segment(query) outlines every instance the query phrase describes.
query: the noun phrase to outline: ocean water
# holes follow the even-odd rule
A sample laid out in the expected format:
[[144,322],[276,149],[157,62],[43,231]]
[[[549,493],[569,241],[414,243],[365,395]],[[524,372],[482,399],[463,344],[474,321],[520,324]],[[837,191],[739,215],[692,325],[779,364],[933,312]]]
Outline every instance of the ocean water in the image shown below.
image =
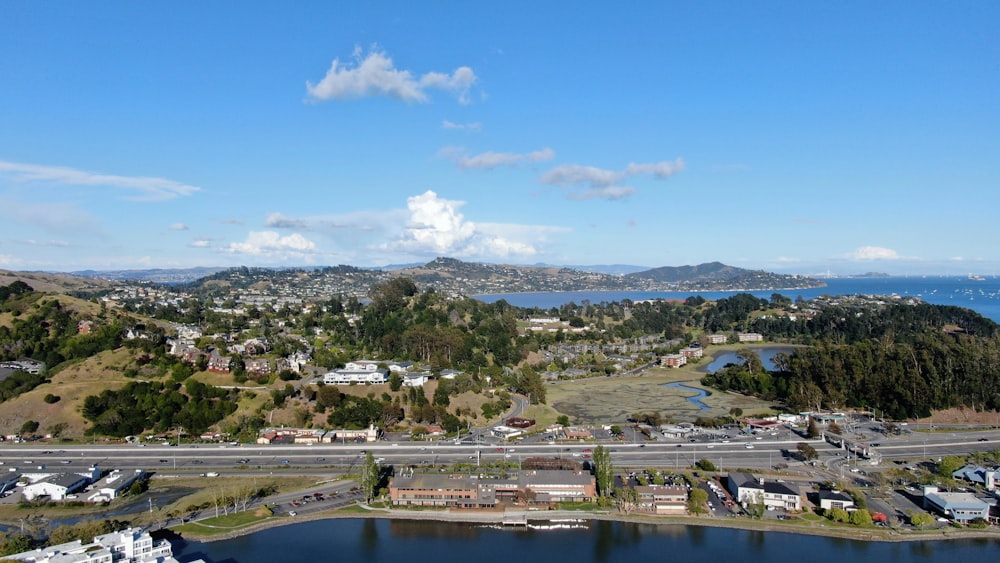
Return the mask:
[[799,297],[809,299],[824,295],[893,295],[917,297],[928,303],[969,308],[994,321],[1000,322],[1000,278],[992,276],[978,282],[967,277],[942,277],[928,276],[921,277],[857,278],[837,278],[825,280],[828,286],[822,288],[760,291],[660,292],[593,291],[577,292],[549,292],[479,295],[474,298],[490,303],[503,299],[512,305],[520,307],[557,308],[570,302],[579,304],[586,300],[591,303],[612,302],[627,299],[635,301],[660,298],[675,300],[683,300],[690,296],[699,295],[711,301],[741,293],[748,293],[761,298],[769,298],[775,292],[795,300]]

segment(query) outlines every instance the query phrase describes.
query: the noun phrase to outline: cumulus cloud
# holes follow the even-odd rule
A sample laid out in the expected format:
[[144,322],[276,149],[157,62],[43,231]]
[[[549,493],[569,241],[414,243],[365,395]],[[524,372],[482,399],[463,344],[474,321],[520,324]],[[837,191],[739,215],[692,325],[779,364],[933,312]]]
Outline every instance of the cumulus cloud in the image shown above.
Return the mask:
[[364,56],[361,48],[357,47],[353,54],[354,62],[342,64],[339,59],[334,59],[324,78],[316,84],[306,82],[308,96],[314,101],[345,100],[379,96],[384,96],[408,102],[424,103],[428,101],[427,90],[438,89],[454,93],[462,104],[469,104],[469,91],[478,78],[468,66],[459,67],[451,73],[430,72],[416,78],[409,70],[397,69],[389,56],[382,51],[374,49]]
[[442,120],[442,128],[448,130],[462,130],[478,132],[483,128],[480,122],[461,123],[457,123],[446,120]]
[[201,188],[166,179],[153,177],[109,175],[89,172],[66,167],[46,166],[5,161],[0,161],[0,173],[10,174],[17,182],[46,182],[58,184],[81,186],[100,186],[113,187],[136,191],[141,194],[127,199],[142,201],[166,201],[177,197],[191,195]]
[[175,223],[169,226],[169,230],[176,231],[185,231],[189,230],[189,229],[188,225],[181,223]]
[[665,179],[683,170],[685,166],[684,161],[679,158],[674,161],[666,161],[651,163],[629,163],[624,170],[610,170],[589,166],[570,164],[558,166],[543,174],[540,181],[545,184],[562,186],[575,189],[566,196],[571,199],[582,200],[597,198],[615,200],[624,198],[634,193],[634,188],[620,185],[625,180],[631,177],[642,175],[650,175],[657,179]]
[[392,246],[393,250],[401,250],[412,253],[456,256],[487,255],[503,257],[514,255],[527,256],[536,254],[537,250],[529,243],[519,241],[497,234],[498,226],[492,225],[492,229],[484,229],[465,219],[459,211],[464,202],[439,198],[435,192],[429,190],[422,194],[408,198],[407,207],[410,216],[404,230]]
[[883,260],[896,260],[901,258],[896,251],[888,248],[873,246],[866,246],[858,248],[849,255],[852,259],[864,261]]
[[269,228],[286,229],[291,229],[304,230],[308,227],[305,221],[301,219],[291,218],[279,213],[269,213],[265,219],[264,226]]
[[282,237],[279,233],[272,231],[253,231],[249,233],[246,241],[230,243],[226,250],[231,253],[280,258],[296,257],[301,258],[314,253],[316,249],[316,244],[297,233]]
[[509,153],[489,151],[471,156],[464,154],[464,149],[455,147],[448,147],[441,150],[439,154],[455,160],[461,169],[491,169],[501,166],[513,167],[526,162],[536,162],[549,161],[555,158],[555,151],[547,147],[539,150],[526,153]]

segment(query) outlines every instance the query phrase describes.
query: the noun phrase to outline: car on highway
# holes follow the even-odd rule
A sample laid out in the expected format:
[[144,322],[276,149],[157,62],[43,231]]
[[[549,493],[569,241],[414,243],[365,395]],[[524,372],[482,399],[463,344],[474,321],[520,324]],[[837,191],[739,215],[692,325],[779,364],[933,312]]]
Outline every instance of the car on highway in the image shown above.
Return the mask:
[[745,446],[746,449],[754,449],[754,445],[751,443],[746,443]]
[[985,437],[982,437],[977,440],[980,442],[985,442],[989,441],[989,439]]
[[70,464],[73,462],[70,460],[61,460],[61,462],[59,463],[66,465]]
[[281,462],[281,464],[289,464],[289,460],[287,459],[282,459]]
[[326,458],[324,457],[320,457],[316,458],[317,463],[318,462],[322,462],[326,461]]
[[159,463],[169,463],[169,460],[165,459],[161,459],[160,458]]
[[288,515],[292,517],[297,516],[297,512],[295,511],[289,511]]

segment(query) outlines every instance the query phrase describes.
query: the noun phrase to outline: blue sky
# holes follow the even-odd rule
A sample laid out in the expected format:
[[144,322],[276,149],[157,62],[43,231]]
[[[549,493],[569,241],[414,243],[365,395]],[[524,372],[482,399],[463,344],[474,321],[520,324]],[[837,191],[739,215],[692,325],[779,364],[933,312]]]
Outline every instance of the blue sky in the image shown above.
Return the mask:
[[686,265],[712,261],[780,272],[1000,273],[1000,42],[996,41],[997,2],[633,2],[609,11],[607,4],[568,2],[143,2],[52,2],[5,3],[0,23],[0,267],[25,271],[245,265],[383,265],[426,261],[438,256],[499,263]]

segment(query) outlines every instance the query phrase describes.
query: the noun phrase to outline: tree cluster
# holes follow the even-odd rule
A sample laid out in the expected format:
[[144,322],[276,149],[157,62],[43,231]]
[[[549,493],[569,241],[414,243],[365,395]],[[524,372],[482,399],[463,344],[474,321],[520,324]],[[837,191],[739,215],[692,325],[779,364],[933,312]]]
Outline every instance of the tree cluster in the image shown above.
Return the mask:
[[236,410],[236,391],[217,388],[189,379],[183,387],[178,383],[146,382],[130,382],[120,391],[105,390],[99,395],[87,396],[84,402],[82,415],[93,424],[89,432],[99,434],[121,437],[139,434],[146,430],[164,432],[178,426],[182,427],[189,433],[201,433]]

